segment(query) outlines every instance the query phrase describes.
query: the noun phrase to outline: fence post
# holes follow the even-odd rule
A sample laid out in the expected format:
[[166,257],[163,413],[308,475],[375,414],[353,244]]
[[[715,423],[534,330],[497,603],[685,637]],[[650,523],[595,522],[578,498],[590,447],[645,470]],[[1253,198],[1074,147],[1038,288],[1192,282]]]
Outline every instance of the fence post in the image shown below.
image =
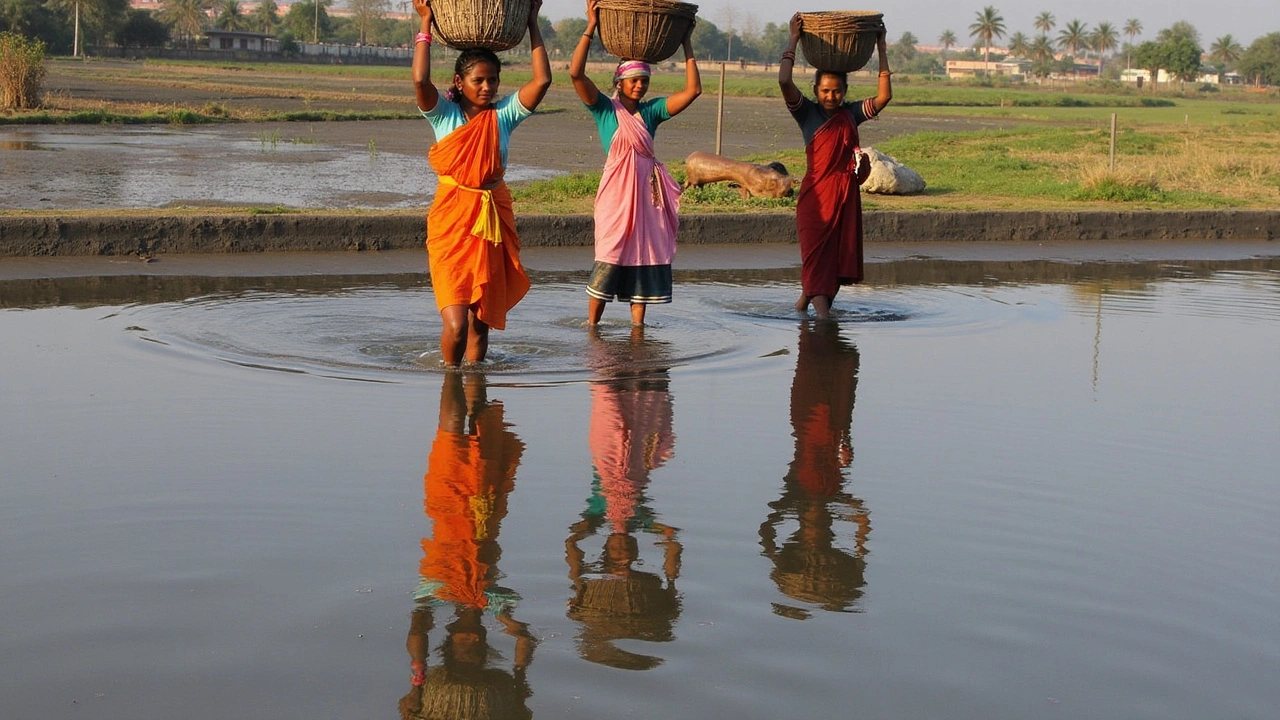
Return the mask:
[[722,147],[723,117],[724,100],[725,92],[725,63],[720,63],[719,92],[717,114],[716,136],[715,145],[715,154],[720,155]]
[[1109,172],[1114,173],[1115,165],[1116,138],[1117,134],[1117,114],[1113,112],[1111,115],[1110,134],[1110,149]]

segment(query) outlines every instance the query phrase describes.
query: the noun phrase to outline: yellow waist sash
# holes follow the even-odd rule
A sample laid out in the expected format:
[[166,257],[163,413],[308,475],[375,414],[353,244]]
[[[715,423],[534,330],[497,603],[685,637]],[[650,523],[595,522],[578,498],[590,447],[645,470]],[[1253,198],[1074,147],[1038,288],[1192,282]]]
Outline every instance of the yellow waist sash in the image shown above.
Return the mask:
[[450,187],[455,187],[462,190],[479,194],[481,203],[480,212],[471,230],[472,234],[497,245],[502,243],[500,220],[497,207],[492,198],[492,189],[496,188],[499,183],[495,182],[491,186],[482,188],[473,188],[459,184],[451,175],[440,175],[438,181],[439,188]]

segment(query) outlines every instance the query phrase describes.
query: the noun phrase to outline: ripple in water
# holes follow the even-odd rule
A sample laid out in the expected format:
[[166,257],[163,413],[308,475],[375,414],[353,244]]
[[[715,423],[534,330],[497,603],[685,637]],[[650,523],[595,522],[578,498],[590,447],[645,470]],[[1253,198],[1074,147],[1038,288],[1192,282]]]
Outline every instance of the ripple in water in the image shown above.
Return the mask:
[[[130,310],[141,337],[189,353],[207,356],[248,367],[365,380],[396,381],[411,373],[442,371],[438,345],[440,322],[431,290],[369,287],[328,294],[258,292],[198,297],[185,302],[137,307]],[[632,329],[625,305],[611,304],[602,323],[592,331],[585,326],[587,297],[580,286],[539,285],[508,315],[508,330],[491,332],[486,371],[496,373],[550,374],[571,380],[597,373],[682,365],[704,358],[741,353],[753,343],[754,329],[705,312],[695,303],[678,302],[649,309],[650,323],[642,330]]]
[[[182,302],[132,308],[139,337],[181,351],[253,368],[382,382],[404,381],[419,373],[442,371],[438,343],[440,321],[430,289],[372,286],[337,292],[253,292],[204,296]],[[545,382],[573,382],[605,373],[620,374],[647,369],[746,362],[791,344],[800,315],[794,311],[795,284],[688,284],[676,287],[676,303],[651,307],[644,329],[631,328],[626,304],[611,303],[597,329],[585,326],[587,298],[580,284],[538,284],[509,315],[507,331],[492,331],[485,371],[499,374],[546,375]],[[1024,311],[999,298],[999,292],[970,288],[915,288],[911,290],[859,287],[840,292],[832,319],[846,325],[943,328],[972,333],[1010,320]]]

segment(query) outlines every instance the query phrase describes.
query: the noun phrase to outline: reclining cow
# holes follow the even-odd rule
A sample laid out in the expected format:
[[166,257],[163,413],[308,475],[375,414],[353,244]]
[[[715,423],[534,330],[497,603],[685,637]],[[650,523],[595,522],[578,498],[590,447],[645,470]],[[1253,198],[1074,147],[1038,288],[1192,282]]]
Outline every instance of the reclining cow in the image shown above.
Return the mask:
[[785,167],[779,161],[765,165],[760,165],[734,160],[718,155],[699,151],[695,151],[686,158],[685,165],[686,179],[683,187],[700,187],[705,184],[726,181],[737,185],[741,197],[745,199],[750,196],[777,198],[790,196],[793,191],[794,180],[789,176]]

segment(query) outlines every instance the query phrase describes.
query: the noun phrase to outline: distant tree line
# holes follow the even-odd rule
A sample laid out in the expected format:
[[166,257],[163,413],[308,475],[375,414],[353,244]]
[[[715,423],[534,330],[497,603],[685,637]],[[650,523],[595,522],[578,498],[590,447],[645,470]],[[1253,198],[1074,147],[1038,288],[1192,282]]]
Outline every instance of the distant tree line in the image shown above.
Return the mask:
[[[300,0],[282,15],[275,0],[164,0],[158,12],[130,8],[128,0],[0,0],[0,30],[40,40],[49,54],[79,54],[84,46],[192,47],[208,29],[251,31],[275,35],[287,50],[299,41],[392,46],[410,45],[418,26],[417,18],[401,19],[389,16],[393,8],[404,14],[412,11],[408,0],[345,0],[347,14],[338,17],[329,12],[334,0]],[[1123,57],[1125,64],[1187,80],[1199,75],[1206,58],[1219,73],[1235,70],[1251,82],[1280,85],[1280,31],[1258,38],[1246,50],[1229,34],[1216,39],[1205,52],[1195,26],[1182,20],[1158,32],[1156,39],[1134,44],[1143,31],[1141,19],[1129,18],[1121,27],[1105,21],[1093,26],[1075,18],[1060,26],[1051,11],[1037,14],[1030,34],[1018,30],[1007,36],[1007,26],[997,7],[988,4],[975,13],[974,21],[967,29],[972,46],[952,52],[960,44],[956,32],[946,29],[937,40],[940,52],[920,52],[920,40],[908,30],[890,42],[890,59],[896,71],[915,74],[943,74],[948,58],[992,60],[1012,56],[1030,61],[1032,74],[1039,77],[1074,72],[1077,62],[1096,62],[1100,76],[1107,68],[1106,59]],[[699,17],[691,42],[698,58],[705,61],[775,63],[787,42],[787,23],[760,23],[756,17],[733,6],[724,6],[713,17]],[[541,17],[542,32],[553,58],[569,58],[586,24],[585,17],[569,17],[554,21]],[[1002,54],[993,46],[1007,37],[1007,54]],[[597,38],[592,52],[604,55]],[[1113,62],[1110,76],[1119,77]]]

